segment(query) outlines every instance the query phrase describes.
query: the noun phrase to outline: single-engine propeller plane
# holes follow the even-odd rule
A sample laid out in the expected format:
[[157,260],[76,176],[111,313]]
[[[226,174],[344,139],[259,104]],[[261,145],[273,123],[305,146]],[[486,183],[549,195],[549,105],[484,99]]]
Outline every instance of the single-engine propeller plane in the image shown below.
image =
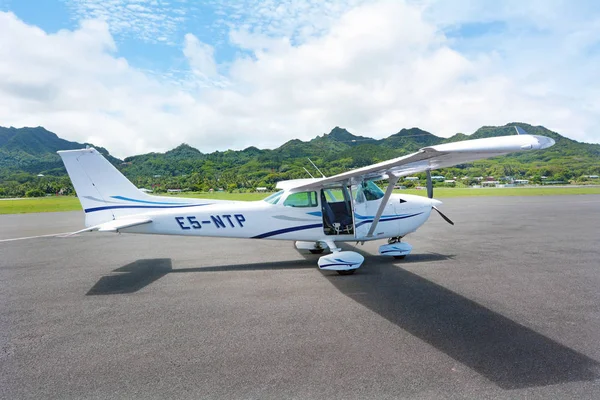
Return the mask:
[[[360,253],[338,249],[336,242],[360,242],[387,239],[387,243],[379,246],[379,255],[403,258],[411,252],[412,246],[400,240],[416,230],[427,221],[432,210],[436,210],[447,222],[454,224],[437,208],[443,203],[434,199],[430,171],[441,168],[511,153],[545,149],[556,143],[551,138],[526,134],[521,128],[516,127],[517,135],[470,140],[424,147],[415,153],[328,177],[282,181],[277,186],[280,190],[261,201],[245,202],[151,196],[139,190],[94,148],[58,152],[62,158],[85,213],[85,228],[73,234],[90,231],[195,236],[205,236],[295,241],[296,248],[319,254],[328,249],[332,253],[319,257],[318,266],[324,270],[334,270],[341,274],[351,274],[363,264],[364,258]],[[399,178],[421,172],[427,172],[427,197],[391,193]],[[389,184],[385,192],[375,184],[375,180],[388,180]]]

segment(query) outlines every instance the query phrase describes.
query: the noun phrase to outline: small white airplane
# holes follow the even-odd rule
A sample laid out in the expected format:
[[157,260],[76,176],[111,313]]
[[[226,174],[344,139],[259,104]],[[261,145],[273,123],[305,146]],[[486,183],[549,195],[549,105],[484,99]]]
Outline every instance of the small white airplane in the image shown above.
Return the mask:
[[[327,247],[332,253],[319,257],[318,266],[324,270],[334,270],[343,275],[353,273],[365,260],[360,253],[338,249],[336,242],[361,242],[388,239],[387,243],[379,246],[379,254],[403,258],[411,252],[412,246],[400,239],[415,231],[428,219],[432,210],[436,210],[449,223],[454,224],[436,208],[441,202],[434,199],[430,171],[441,168],[510,153],[544,149],[554,145],[554,139],[542,136],[529,135],[517,126],[517,135],[463,141],[426,147],[412,154],[328,177],[282,181],[276,186],[281,190],[260,201],[247,202],[210,200],[152,196],[140,191],[94,148],[58,152],[62,158],[85,213],[85,228],[73,234],[90,231],[195,236],[205,236],[295,241],[296,248],[320,255]],[[406,194],[392,194],[394,186],[400,177],[423,172],[427,173],[428,198]],[[373,181],[384,179],[390,181],[386,191],[382,191]]]

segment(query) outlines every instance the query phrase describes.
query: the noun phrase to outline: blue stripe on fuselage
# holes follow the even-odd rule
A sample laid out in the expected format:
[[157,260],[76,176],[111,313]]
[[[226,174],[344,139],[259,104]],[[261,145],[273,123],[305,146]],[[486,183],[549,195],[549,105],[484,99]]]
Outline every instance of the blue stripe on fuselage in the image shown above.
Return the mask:
[[[268,232],[254,236],[251,238],[259,239],[278,235],[291,232],[302,230],[317,228],[324,226],[321,224],[313,224],[309,225],[305,225],[287,228],[277,230]],[[424,212],[420,212],[420,213],[401,215],[390,216],[384,219],[385,218],[380,219],[380,222],[385,222],[403,219],[410,218],[421,214]],[[358,227],[364,224],[373,222],[373,220],[368,220],[362,221],[355,226]]]
[[193,207],[209,205],[210,204],[193,204],[189,205],[185,205],[165,206],[160,206],[128,205],[105,206],[89,208],[84,210],[85,213],[89,213],[99,211],[115,209],[165,209]]
[[[421,213],[409,214],[403,215],[391,216],[387,218],[382,217],[379,221],[380,222],[385,222],[409,218],[423,214],[423,212],[419,212]],[[374,219],[369,219],[367,220],[361,221],[360,223],[356,224],[356,227],[358,227],[368,223],[372,223]]]
[[251,238],[259,239],[278,235],[290,232],[309,229],[318,228],[323,226],[320,222],[319,224],[315,224],[298,226],[294,227],[286,228],[268,232],[254,236]]
[[129,198],[122,196],[111,196],[111,198],[128,201],[147,204],[166,205],[189,205],[194,203],[186,203],[168,202],[164,202],[148,201]]

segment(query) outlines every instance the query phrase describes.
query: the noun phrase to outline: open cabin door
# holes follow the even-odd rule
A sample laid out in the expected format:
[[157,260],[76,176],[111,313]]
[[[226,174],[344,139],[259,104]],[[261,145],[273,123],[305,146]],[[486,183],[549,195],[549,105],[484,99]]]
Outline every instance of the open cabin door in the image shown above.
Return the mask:
[[353,200],[349,188],[344,186],[325,188],[321,190],[321,201],[324,233],[329,236],[346,235],[354,235],[355,228],[352,207],[353,209]]

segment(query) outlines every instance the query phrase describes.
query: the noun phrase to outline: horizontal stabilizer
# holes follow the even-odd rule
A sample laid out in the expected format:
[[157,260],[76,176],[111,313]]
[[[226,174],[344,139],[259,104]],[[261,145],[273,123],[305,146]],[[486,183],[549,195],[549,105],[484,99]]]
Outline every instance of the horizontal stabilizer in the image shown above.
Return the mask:
[[64,236],[62,237],[67,237],[86,232],[96,231],[103,232],[118,232],[119,230],[141,225],[147,224],[152,222],[151,218],[129,218],[127,219],[114,220],[77,231]]

